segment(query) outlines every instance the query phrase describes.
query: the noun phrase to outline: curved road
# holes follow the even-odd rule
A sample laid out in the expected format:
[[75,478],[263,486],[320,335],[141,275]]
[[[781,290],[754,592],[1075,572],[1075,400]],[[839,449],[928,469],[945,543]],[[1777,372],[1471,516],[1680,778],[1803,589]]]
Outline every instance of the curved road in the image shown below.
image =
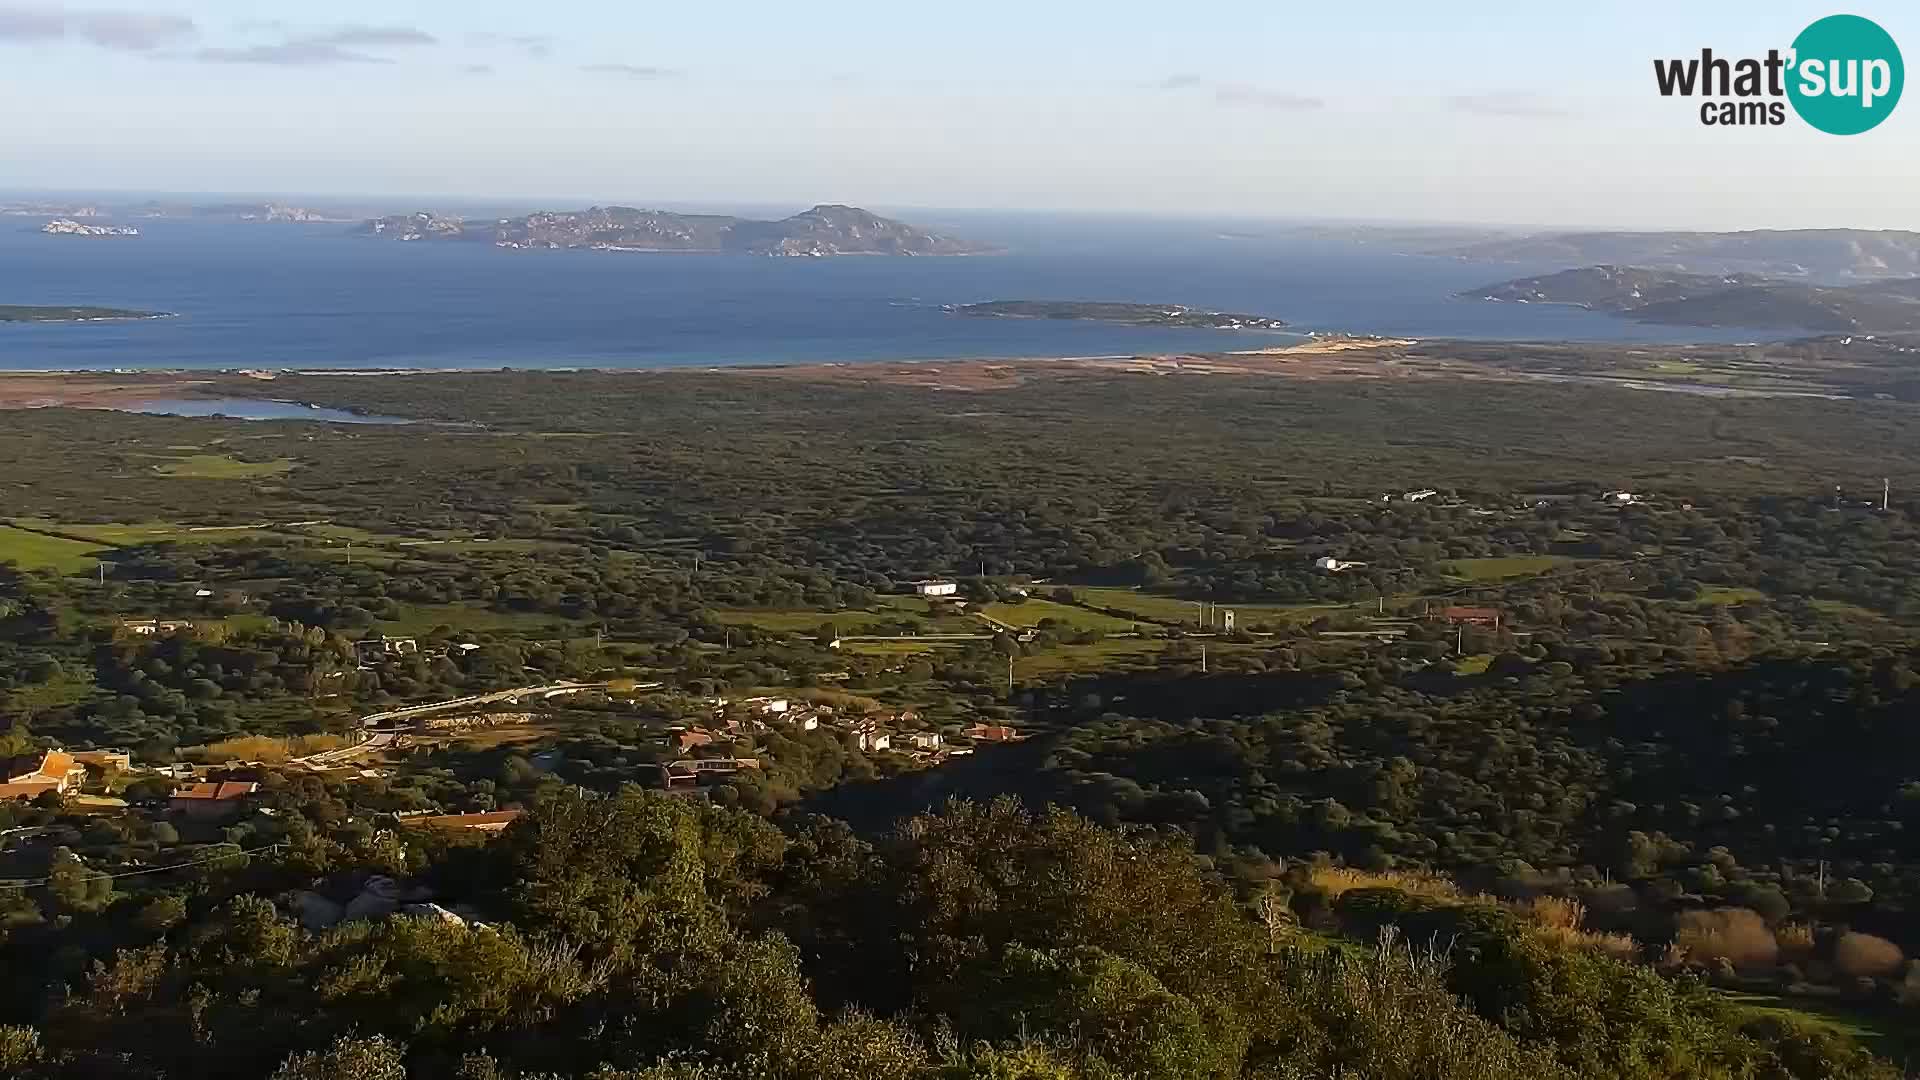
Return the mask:
[[[506,690],[411,706],[369,714],[361,718],[362,729],[385,723],[399,722],[437,711],[505,702],[516,703],[522,699],[536,695],[548,698],[609,686],[604,682],[585,682],[566,681]],[[367,753],[391,747],[401,733],[397,727],[373,732],[369,737],[353,745],[289,760],[289,765],[304,765],[317,771],[341,766]],[[648,688],[643,684],[635,689]]]

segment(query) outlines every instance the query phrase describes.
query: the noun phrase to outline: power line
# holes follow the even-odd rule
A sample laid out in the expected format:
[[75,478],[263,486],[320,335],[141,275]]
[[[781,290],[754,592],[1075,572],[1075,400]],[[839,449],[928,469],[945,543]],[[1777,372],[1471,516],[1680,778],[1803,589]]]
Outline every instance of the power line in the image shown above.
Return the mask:
[[[184,868],[222,860],[248,856],[280,849],[284,844],[276,843],[256,849],[222,853],[186,862],[154,867],[150,867],[110,874],[90,873],[87,880],[112,880]],[[54,880],[50,877],[32,881],[22,881],[0,884],[0,891],[21,890],[48,885]]]

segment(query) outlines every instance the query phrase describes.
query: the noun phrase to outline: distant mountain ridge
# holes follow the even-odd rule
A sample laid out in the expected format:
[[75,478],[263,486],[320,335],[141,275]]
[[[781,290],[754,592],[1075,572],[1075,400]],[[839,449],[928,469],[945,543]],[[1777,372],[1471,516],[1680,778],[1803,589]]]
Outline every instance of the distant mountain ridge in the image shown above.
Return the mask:
[[1752,273],[1839,283],[1920,275],[1920,232],[1888,230],[1822,229],[1814,230],[1762,230],[1735,232],[1568,232],[1486,240],[1437,252],[1465,259],[1579,266],[1599,264],[1653,268],[1696,274]]
[[1601,265],[1518,279],[1461,292],[1460,296],[1503,302],[1569,304],[1663,325],[1801,330],[1825,333],[1894,333],[1920,330],[1920,277],[1883,280],[1845,286],[1826,286],[1749,274],[1703,275],[1648,268]]
[[774,256],[815,257],[842,255],[957,255],[985,253],[990,248],[921,229],[850,206],[825,204],[777,221],[610,206],[574,211],[541,211],[514,218],[472,220],[424,212],[371,219],[359,227],[362,234],[401,241],[448,240],[483,242],[510,249],[572,249],[737,253]]

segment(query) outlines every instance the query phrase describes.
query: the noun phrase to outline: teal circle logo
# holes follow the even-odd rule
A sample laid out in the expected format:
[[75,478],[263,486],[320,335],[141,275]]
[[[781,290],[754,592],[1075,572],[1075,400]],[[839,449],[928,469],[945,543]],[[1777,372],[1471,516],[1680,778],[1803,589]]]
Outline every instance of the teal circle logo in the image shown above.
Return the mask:
[[1905,76],[1900,51],[1891,36],[1874,21],[1855,15],[1832,15],[1812,23],[1793,41],[1793,60],[1786,93],[1799,116],[1817,130],[1836,135],[1860,134],[1875,127],[1891,114],[1901,95]]

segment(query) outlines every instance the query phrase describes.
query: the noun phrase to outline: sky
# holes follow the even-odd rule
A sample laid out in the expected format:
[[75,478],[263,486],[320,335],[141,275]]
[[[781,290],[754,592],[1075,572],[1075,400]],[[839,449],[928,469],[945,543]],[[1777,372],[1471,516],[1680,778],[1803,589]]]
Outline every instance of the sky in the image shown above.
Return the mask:
[[98,4],[0,0],[0,186],[8,189],[245,192],[370,197],[520,200],[547,205],[617,202],[657,207],[845,203],[876,207],[1066,210],[1230,217],[1664,228],[1843,227],[1920,228],[1920,91],[1872,133],[1836,138],[1805,127],[1706,128],[1692,102],[1658,97],[1651,60],[1699,54],[1762,55],[1817,18],[1843,10],[1873,18],[1920,58],[1920,5],[1612,0],[1608,3],[1231,0],[985,0],[939,5],[873,0],[626,2],[467,0],[103,0]]

